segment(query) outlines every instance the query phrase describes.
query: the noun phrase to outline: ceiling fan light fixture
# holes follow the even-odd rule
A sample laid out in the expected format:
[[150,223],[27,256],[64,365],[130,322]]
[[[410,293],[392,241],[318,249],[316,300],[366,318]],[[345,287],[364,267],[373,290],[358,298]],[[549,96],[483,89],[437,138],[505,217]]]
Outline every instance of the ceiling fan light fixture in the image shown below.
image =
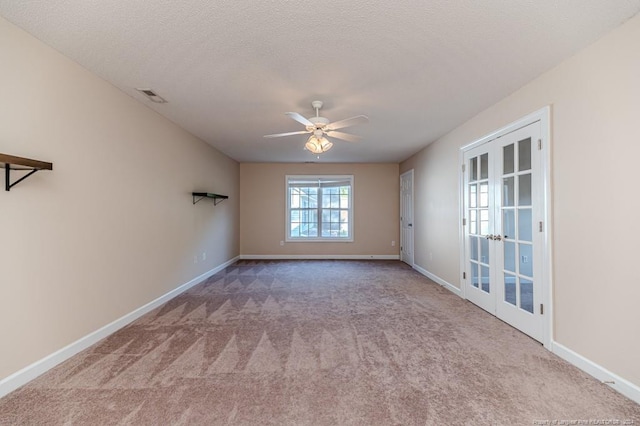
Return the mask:
[[319,142],[323,152],[325,152],[332,148],[333,144],[333,143],[326,139],[327,138],[322,137]]
[[325,152],[329,150],[334,144],[326,139],[327,138],[322,137],[319,139],[313,134],[309,139],[305,145],[306,149],[315,154],[320,154]]

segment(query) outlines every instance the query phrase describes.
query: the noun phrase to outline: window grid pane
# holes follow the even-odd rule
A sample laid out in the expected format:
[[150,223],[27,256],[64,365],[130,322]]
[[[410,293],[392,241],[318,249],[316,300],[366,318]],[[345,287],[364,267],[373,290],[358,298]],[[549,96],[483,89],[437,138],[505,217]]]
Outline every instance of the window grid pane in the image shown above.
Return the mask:
[[[322,186],[322,179],[318,178],[318,186],[293,185],[290,178],[288,182],[289,200],[289,238],[301,239],[310,238],[316,238],[347,239],[351,238],[350,214],[351,194],[351,185],[331,186]],[[308,181],[315,181],[311,177]]]

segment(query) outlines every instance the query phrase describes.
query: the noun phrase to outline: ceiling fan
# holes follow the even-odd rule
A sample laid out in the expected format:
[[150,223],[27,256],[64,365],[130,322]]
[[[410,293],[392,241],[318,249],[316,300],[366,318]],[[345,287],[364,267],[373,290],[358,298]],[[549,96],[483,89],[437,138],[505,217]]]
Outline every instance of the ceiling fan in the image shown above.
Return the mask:
[[312,101],[312,106],[316,111],[316,117],[306,118],[300,114],[295,112],[287,112],[286,115],[304,125],[306,130],[293,132],[265,135],[264,138],[274,138],[293,135],[304,134],[311,134],[311,136],[305,144],[305,148],[315,154],[320,154],[329,150],[334,145],[325,137],[327,136],[344,140],[350,142],[356,142],[360,140],[359,136],[337,131],[339,129],[359,124],[366,124],[369,120],[367,116],[361,115],[334,122],[331,122],[326,118],[320,116],[319,111],[323,105],[323,101]]

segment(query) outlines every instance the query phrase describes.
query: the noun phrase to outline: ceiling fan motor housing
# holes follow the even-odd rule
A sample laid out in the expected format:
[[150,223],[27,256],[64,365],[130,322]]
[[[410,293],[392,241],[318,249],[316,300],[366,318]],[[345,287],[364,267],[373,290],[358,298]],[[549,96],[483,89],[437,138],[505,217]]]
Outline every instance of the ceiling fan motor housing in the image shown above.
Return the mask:
[[313,123],[315,127],[311,129],[307,130],[321,129],[323,128],[330,123],[329,119],[322,117],[310,117],[308,120]]

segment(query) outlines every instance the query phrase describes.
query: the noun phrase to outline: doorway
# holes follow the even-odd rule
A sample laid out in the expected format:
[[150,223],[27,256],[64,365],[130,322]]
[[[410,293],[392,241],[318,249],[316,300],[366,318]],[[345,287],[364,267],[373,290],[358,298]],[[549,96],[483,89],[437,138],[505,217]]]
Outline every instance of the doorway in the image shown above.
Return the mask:
[[546,122],[543,117],[530,117],[501,130],[463,149],[462,213],[463,217],[463,282],[465,298],[537,340],[544,343],[550,336],[550,289],[548,247],[548,167],[547,148],[548,142]]
[[413,169],[403,173],[400,177],[400,259],[412,267],[414,266],[414,240],[413,207]]

